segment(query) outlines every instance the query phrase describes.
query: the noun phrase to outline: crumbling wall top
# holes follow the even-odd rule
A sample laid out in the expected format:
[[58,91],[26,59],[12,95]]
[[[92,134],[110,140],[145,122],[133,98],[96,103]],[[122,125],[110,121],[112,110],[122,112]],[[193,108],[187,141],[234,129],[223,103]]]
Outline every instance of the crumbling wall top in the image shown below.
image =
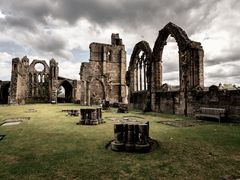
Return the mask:
[[116,33],[112,33],[111,38],[111,44],[114,45],[123,45],[122,40],[119,36],[119,34],[118,33],[114,34]]

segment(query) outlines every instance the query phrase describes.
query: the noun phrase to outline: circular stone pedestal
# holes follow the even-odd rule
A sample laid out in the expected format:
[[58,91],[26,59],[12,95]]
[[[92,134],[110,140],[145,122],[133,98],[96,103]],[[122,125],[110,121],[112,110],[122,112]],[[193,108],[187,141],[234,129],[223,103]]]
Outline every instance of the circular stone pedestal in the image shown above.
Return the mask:
[[134,152],[135,150],[135,144],[125,144],[125,151],[130,152]]
[[111,149],[115,151],[124,151],[125,149],[125,147],[124,143],[115,143],[113,140],[111,143]]
[[145,153],[150,151],[150,144],[148,143],[143,145],[139,144],[135,144],[135,150],[136,152]]
[[110,144],[112,150],[117,151],[135,152],[146,153],[144,152],[149,152],[151,148],[149,134],[149,122],[133,122],[129,121],[126,123],[118,123],[114,124],[114,139]]

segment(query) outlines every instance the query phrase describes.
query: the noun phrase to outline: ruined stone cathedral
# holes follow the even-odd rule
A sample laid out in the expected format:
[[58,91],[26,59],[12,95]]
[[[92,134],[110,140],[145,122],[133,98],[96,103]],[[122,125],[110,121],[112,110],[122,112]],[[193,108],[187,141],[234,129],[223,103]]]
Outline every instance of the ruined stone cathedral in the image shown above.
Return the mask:
[[[118,34],[112,34],[111,39],[111,44],[93,43],[90,44],[90,57],[89,62],[82,63],[80,69],[80,80],[75,80],[58,76],[59,72],[58,63],[53,59],[50,60],[49,65],[43,60],[34,60],[30,63],[28,57],[23,57],[22,59],[16,58],[12,60],[12,70],[11,81],[0,81],[0,104],[18,104],[48,102],[54,103],[61,102],[68,102],[79,103],[82,105],[98,105],[106,101],[112,104],[124,103],[127,101],[129,109],[138,109],[146,111],[152,111],[164,113],[192,115],[197,112],[201,107],[210,108],[218,108],[226,110],[229,119],[240,119],[240,88],[226,89],[220,86],[213,85],[209,87],[204,87],[204,51],[200,42],[192,41],[184,30],[173,23],[170,22],[160,30],[152,50],[147,41],[142,40],[134,46],[127,72],[126,69],[126,52],[122,40]],[[162,62],[167,60],[161,57],[169,36],[174,37],[178,46],[179,60],[179,83],[180,85],[178,89],[171,89],[171,86],[163,82],[163,66]],[[65,91],[64,97],[59,97],[59,90],[62,85]],[[126,86],[128,86],[128,100],[126,100]],[[41,70],[37,68],[39,64],[43,66]]]
[[[122,102],[124,102],[126,98],[126,83],[125,79],[126,67],[126,54],[125,47],[122,42],[122,39],[119,38],[119,34],[112,34],[111,40],[111,44],[93,43],[90,44],[90,59],[89,63],[86,62],[82,63],[80,70],[80,81],[59,76],[59,70],[58,63],[53,59],[49,60],[49,64],[44,60],[34,60],[30,63],[28,58],[26,56],[21,59],[17,58],[12,59],[12,64],[11,81],[0,81],[0,104],[15,104],[38,103],[49,103],[66,102],[79,103],[83,105],[90,105],[99,104],[104,101],[108,101],[112,104]],[[59,96],[59,88],[62,86],[65,92],[64,98]],[[36,68],[38,65],[42,65],[41,69]]]

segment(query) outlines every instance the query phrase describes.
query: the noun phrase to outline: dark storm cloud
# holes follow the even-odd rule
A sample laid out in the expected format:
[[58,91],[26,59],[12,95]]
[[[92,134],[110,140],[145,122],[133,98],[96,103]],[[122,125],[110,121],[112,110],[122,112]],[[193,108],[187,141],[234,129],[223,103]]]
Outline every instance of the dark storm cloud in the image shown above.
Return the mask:
[[32,19],[28,17],[21,17],[11,16],[7,16],[3,19],[0,19],[0,23],[5,26],[1,26],[2,30],[12,30],[10,29],[14,28],[21,30],[23,30],[32,31],[30,32],[36,31],[36,26],[33,19]]
[[225,56],[217,57],[213,59],[208,59],[210,60],[205,61],[205,65],[207,66],[211,66],[224,63],[228,62],[232,62],[239,61],[240,59],[240,53],[234,54],[235,53]]
[[[150,1],[140,0],[125,0],[121,1],[111,0],[64,0],[54,0],[50,1],[44,0],[25,0],[20,2],[16,0],[8,1],[10,0],[3,0],[1,3],[3,12],[10,14],[18,15],[32,18],[34,20],[44,24],[46,23],[46,17],[50,16],[55,19],[61,19],[66,21],[70,24],[73,24],[79,20],[79,18],[85,18],[92,22],[104,27],[104,26],[113,24],[118,25],[126,29],[135,30],[148,26],[152,28],[159,29],[169,21],[177,22],[181,26],[191,29],[193,24],[191,20],[197,17],[191,16],[192,10],[198,10],[199,17],[207,16],[208,8],[213,8],[213,3],[218,0],[206,1],[200,1],[184,0],[178,1],[172,0],[164,1],[154,0]],[[200,9],[203,3],[210,5],[205,7],[207,8]],[[199,27],[199,20],[204,21],[204,18],[200,19],[194,20],[198,22]]]
[[[124,0],[120,1],[114,0],[33,0],[25,0],[20,2],[16,0],[2,0],[0,3],[0,9],[6,16],[6,18],[1,20],[4,25],[5,23],[5,31],[14,30],[17,32],[23,29],[36,34],[36,39],[39,39],[39,34],[44,35],[40,31],[47,27],[51,27],[53,21],[48,21],[49,18],[56,20],[62,20],[68,23],[68,26],[73,26],[80,19],[87,19],[92,25],[96,24],[103,28],[107,28],[110,25],[115,25],[121,27],[126,31],[138,34],[143,34],[156,32],[170,21],[177,22],[178,26],[186,27],[189,36],[193,33],[196,26],[200,27],[207,18],[207,16],[209,9],[215,7],[214,3],[218,0],[202,1],[182,0],[178,1],[172,0],[153,0],[149,1],[143,0]],[[54,37],[49,38],[43,37],[40,38],[40,42],[36,41],[33,42],[33,47],[39,48],[40,50],[58,52],[63,50],[58,48],[64,48],[68,43]],[[42,41],[50,39],[53,42],[44,44]],[[21,32],[25,34],[29,32]],[[192,13],[196,11],[198,13]]]
[[64,51],[66,44],[65,40],[62,38],[58,36],[45,34],[34,38],[35,39],[30,40],[32,46],[33,46],[37,49],[41,50],[43,53],[46,52],[52,53],[52,55],[56,55],[64,58],[67,59],[69,58],[69,54]]
[[26,53],[26,51],[21,45],[14,43],[16,42],[10,41],[3,41],[1,42],[0,40],[0,52],[6,52],[10,54],[14,54],[16,55],[24,53]]

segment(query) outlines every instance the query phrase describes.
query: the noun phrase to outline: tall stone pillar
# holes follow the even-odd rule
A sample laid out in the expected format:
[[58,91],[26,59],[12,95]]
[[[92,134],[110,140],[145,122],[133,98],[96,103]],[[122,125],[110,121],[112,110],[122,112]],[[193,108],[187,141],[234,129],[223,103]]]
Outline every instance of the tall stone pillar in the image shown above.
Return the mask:
[[58,63],[53,59],[51,59],[50,62],[50,75],[49,88],[50,102],[57,102],[57,96],[58,84],[58,80],[59,72]]

